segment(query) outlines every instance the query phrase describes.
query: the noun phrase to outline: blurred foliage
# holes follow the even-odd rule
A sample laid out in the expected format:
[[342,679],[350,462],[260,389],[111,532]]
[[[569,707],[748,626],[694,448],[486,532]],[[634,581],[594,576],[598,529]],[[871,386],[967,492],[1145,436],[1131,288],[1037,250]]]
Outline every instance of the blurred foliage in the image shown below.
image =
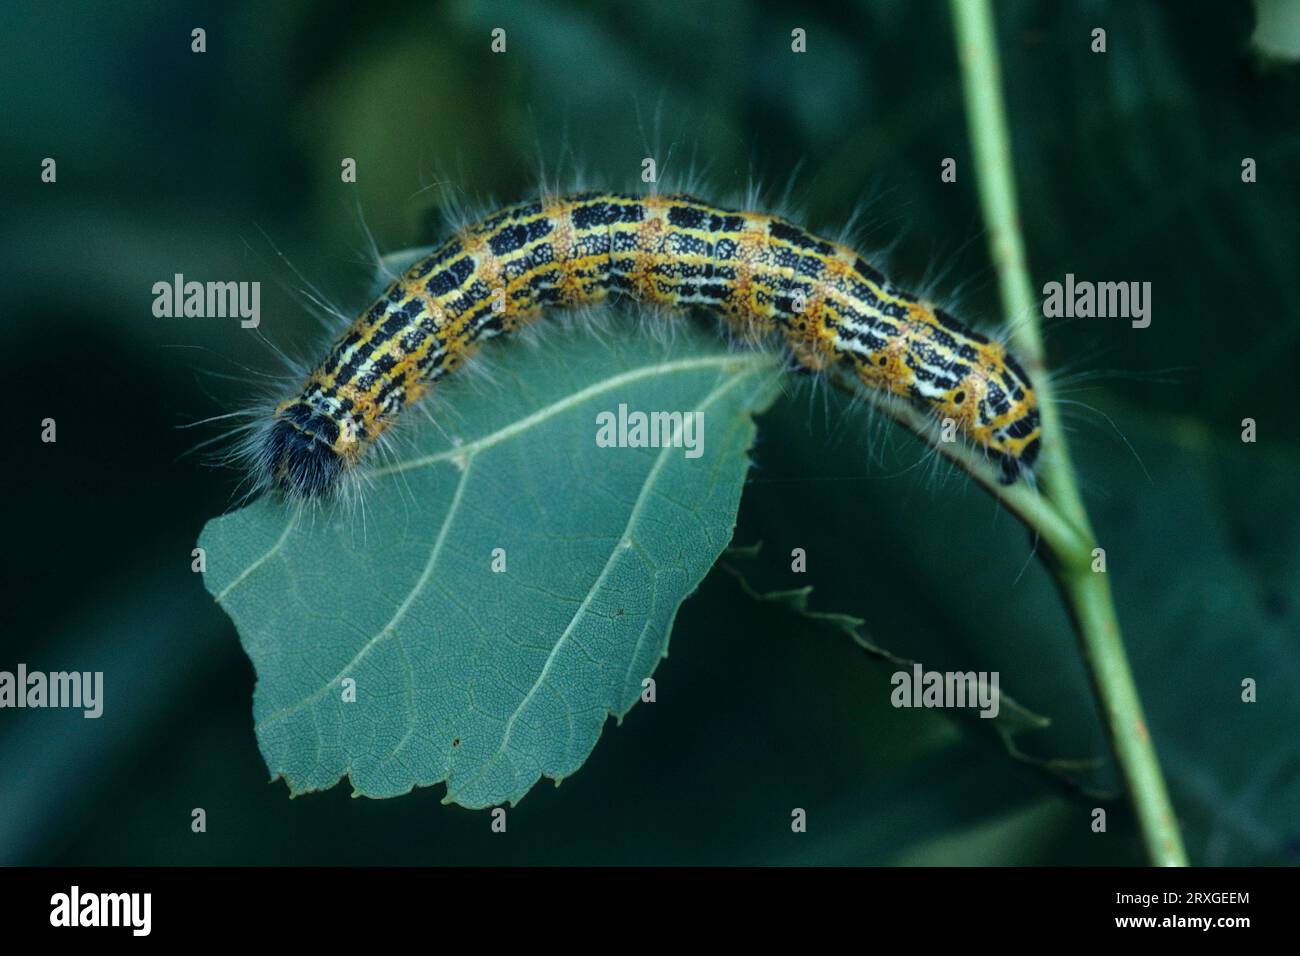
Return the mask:
[[[1122,800],[1111,800],[1107,835],[1088,831],[1091,800],[940,715],[889,707],[888,668],[868,662],[849,640],[798,628],[714,573],[681,611],[655,705],[636,708],[563,788],[540,787],[511,812],[508,837],[492,836],[487,816],[441,805],[437,788],[395,801],[350,800],[343,789],[291,801],[282,783],[267,787],[249,713],[253,674],[231,626],[190,571],[190,549],[204,521],[225,508],[239,476],[176,456],[205,435],[173,427],[241,405],[259,388],[245,368],[275,373],[278,359],[232,321],[153,319],[150,286],[175,274],[263,281],[263,332],[280,350],[310,356],[321,337],[278,250],[349,313],[362,307],[370,254],[357,210],[384,251],[434,240],[440,200],[515,199],[534,188],[537,166],[582,168],[589,183],[627,185],[651,148],[670,177],[697,168],[710,195],[734,194],[753,176],[778,189],[793,177],[792,204],[810,226],[835,228],[865,206],[860,242],[896,274],[989,326],[1001,322],[975,199],[947,6],[939,3],[391,3],[52,5],[14,0],[0,8],[4,104],[0,297],[11,343],[2,356],[18,434],[5,518],[14,545],[0,667],[105,670],[106,714],[96,722],[68,712],[0,711],[0,863],[290,863],[1127,863],[1142,857]],[[1300,519],[1293,501],[1300,423],[1290,411],[1300,324],[1289,290],[1300,248],[1300,73],[1251,49],[1253,7],[1248,4],[1000,2],[1002,56],[1030,265],[1037,285],[1064,276],[1153,282],[1154,322],[1141,332],[1113,319],[1051,324],[1048,349],[1076,413],[1072,438],[1145,704],[1194,863],[1293,863],[1300,859],[1300,762],[1297,751]],[[736,541],[765,541],[756,587],[814,585],[813,606],[863,617],[875,641],[934,667],[995,668],[1024,705],[1054,719],[1032,747],[1045,756],[1106,756],[1070,628],[1022,530],[968,482],[928,473],[910,439],[823,411],[822,396],[796,386],[762,423]],[[795,581],[782,557],[804,546],[810,570]],[[57,418],[59,444],[39,445],[37,422]],[[339,183],[340,157],[358,159],[359,184]],[[38,182],[42,157],[58,158],[58,184]],[[1259,704],[1238,702],[1245,676],[1260,681]],[[207,28],[209,53],[189,53],[192,27]],[[808,54],[789,53],[792,27],[808,30]],[[209,833],[190,833],[190,808],[207,809]],[[957,158],[959,183],[940,183],[939,161]],[[809,833],[789,832],[794,806],[808,809]],[[491,55],[488,33],[505,27],[509,52]],[[1238,441],[1245,416],[1259,421],[1258,444]],[[1108,30],[1108,53],[1089,53],[1089,32]],[[1240,182],[1244,156],[1259,161],[1259,182]],[[1086,786],[1115,788],[1108,760]]]

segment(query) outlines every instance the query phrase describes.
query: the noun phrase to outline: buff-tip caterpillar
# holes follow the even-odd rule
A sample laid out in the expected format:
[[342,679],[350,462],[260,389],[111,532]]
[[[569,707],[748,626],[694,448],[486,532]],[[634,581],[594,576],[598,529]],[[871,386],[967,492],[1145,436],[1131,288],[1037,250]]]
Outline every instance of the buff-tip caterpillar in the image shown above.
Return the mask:
[[716,313],[740,339],[777,342],[800,369],[844,375],[871,392],[895,399],[952,428],[990,459],[1004,485],[1030,476],[1041,447],[1040,415],[1027,373],[1001,343],[969,328],[941,309],[899,288],[848,246],[823,239],[778,216],[716,207],[683,194],[638,196],[584,191],[516,203],[465,227],[397,277],[334,343],[297,393],[280,402],[249,445],[259,488],[275,488],[293,500],[329,496],[409,406],[472,357],[485,340],[532,323],[548,310],[595,305],[614,295],[672,312],[699,308]]

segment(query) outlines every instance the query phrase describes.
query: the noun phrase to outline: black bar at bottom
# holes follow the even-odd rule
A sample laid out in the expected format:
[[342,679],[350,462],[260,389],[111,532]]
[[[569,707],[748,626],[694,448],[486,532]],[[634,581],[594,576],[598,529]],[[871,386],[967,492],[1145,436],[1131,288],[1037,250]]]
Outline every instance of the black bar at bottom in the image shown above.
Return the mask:
[[534,941],[597,940],[598,927],[649,939],[680,924],[684,932],[702,920],[711,928],[742,935],[775,927],[848,930],[866,944],[880,933],[916,932],[920,941],[978,936],[1002,941],[1043,941],[1045,932],[1072,938],[1201,936],[1227,942],[1258,930],[1275,933],[1296,926],[1297,870],[1283,869],[693,869],[149,868],[0,868],[0,933],[7,942],[30,936],[75,936],[80,943],[150,938],[178,942],[354,943],[391,936],[444,945],[468,931],[497,943],[513,935]]

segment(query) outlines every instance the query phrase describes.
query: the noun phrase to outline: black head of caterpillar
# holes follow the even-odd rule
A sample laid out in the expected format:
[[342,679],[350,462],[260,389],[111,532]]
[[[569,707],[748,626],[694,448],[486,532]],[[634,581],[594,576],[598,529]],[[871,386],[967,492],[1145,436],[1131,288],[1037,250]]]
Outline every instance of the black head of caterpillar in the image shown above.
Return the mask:
[[270,426],[261,437],[258,452],[258,466],[266,483],[276,488],[288,498],[321,498],[334,491],[345,469],[344,457],[335,449],[339,436],[339,426],[327,415],[314,411],[303,401],[285,403],[278,411]]

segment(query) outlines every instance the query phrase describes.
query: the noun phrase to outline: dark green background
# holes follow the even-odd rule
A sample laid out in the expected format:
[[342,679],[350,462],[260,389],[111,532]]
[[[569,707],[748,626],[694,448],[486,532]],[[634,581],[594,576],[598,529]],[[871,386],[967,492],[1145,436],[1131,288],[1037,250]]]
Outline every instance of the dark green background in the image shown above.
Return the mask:
[[[517,199],[534,188],[539,159],[597,185],[628,186],[650,148],[669,178],[697,168],[706,195],[734,194],[752,176],[779,187],[793,176],[792,205],[808,225],[832,230],[865,206],[861,249],[986,327],[1001,321],[979,213],[946,3],[503,3],[53,4],[9,1],[0,10],[3,356],[7,422],[6,573],[0,668],[105,670],[106,715],[0,710],[0,863],[1132,863],[1143,857],[1123,800],[1087,796],[1010,757],[986,726],[888,706],[889,670],[866,659],[845,639],[753,602],[718,573],[684,607],[658,679],[659,701],[608,727],[589,764],[557,790],[545,781],[511,813],[506,836],[491,835],[488,815],[440,805],[441,788],[387,801],[350,800],[345,786],[290,802],[283,784],[268,785],[249,716],[253,676],[233,630],[188,566],[199,528],[226,507],[239,476],[177,455],[211,433],[175,426],[240,406],[257,391],[242,366],[275,373],[276,359],[234,320],[153,318],[151,284],[171,278],[262,280],[263,333],[282,350],[307,357],[323,343],[274,245],[348,311],[360,311],[369,276],[357,205],[383,251],[438,239],[438,200]],[[1004,2],[998,22],[1026,242],[1035,285],[1064,277],[1152,282],[1153,326],[1093,318],[1049,324],[1049,349],[1070,405],[1071,437],[1152,727],[1194,862],[1294,864],[1300,857],[1300,635],[1296,265],[1300,251],[1300,73],[1251,52],[1251,4]],[[941,669],[999,669],[1005,690],[1055,723],[1020,743],[1042,757],[1107,755],[1068,622],[1018,526],[968,482],[925,468],[911,440],[822,410],[821,398],[799,387],[763,420],[736,540],[765,546],[748,570],[758,587],[816,586],[815,607],[860,615],[876,642]],[[359,184],[339,182],[341,157],[358,159]],[[808,574],[789,573],[790,548],[808,550]],[[1109,808],[1108,833],[1090,832],[1090,809]],[[809,833],[790,833],[790,808],[808,810]],[[58,184],[38,182],[44,156],[58,159]],[[1259,703],[1240,703],[1241,678],[1259,681]],[[1259,183],[1241,184],[1242,157],[1259,161]],[[57,445],[38,441],[43,417],[58,420]],[[190,53],[192,27],[208,29],[208,53]],[[489,31],[507,29],[508,53],[489,53]],[[958,159],[958,183],[939,182],[942,158]],[[790,53],[791,28],[808,30],[808,53]],[[191,808],[207,809],[208,833],[190,833]],[[1095,26],[1108,29],[1108,53],[1088,51]],[[1258,444],[1238,440],[1245,416],[1258,420]],[[1109,763],[1082,782],[1114,789]]]

